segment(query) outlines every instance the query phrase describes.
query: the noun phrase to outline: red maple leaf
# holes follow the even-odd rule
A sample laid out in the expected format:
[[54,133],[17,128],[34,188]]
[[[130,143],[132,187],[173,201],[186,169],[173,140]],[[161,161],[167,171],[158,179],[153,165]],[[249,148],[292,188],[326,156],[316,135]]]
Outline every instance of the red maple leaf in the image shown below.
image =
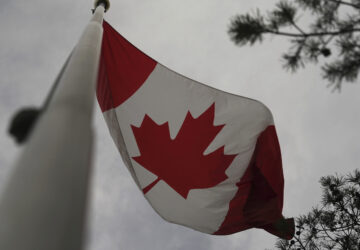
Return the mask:
[[168,122],[158,125],[146,114],[140,127],[131,126],[139,148],[141,155],[133,158],[135,161],[158,177],[155,181],[143,189],[144,193],[148,192],[159,180],[163,180],[177,192],[186,199],[188,194],[191,189],[199,189],[212,187],[227,179],[225,171],[234,159],[236,155],[224,155],[224,146],[207,155],[203,154],[206,149],[223,127],[224,125],[213,126],[214,118],[215,105],[213,104],[201,115],[195,120],[189,111],[175,139],[171,139],[170,135]]

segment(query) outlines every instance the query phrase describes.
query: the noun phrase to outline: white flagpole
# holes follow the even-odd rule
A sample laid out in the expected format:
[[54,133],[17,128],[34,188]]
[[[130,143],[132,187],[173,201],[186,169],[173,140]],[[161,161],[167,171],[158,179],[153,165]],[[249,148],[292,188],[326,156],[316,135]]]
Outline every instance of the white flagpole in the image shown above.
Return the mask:
[[94,99],[103,29],[102,24],[104,11],[110,6],[107,1],[97,0],[94,14],[78,42],[63,73],[60,77],[59,84],[55,93],[46,110],[39,118],[21,155],[14,168],[0,201],[0,249],[5,250],[80,250],[82,245],[89,179],[91,170],[91,160],[93,139],[92,122]]

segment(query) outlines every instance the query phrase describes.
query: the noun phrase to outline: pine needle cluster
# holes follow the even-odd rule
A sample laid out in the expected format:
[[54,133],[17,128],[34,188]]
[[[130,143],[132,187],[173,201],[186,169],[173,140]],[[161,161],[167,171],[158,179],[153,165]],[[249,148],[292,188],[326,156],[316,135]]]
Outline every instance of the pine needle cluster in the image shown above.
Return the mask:
[[[323,78],[329,81],[329,85],[335,89],[340,90],[343,82],[355,82],[358,76],[360,69],[360,0],[280,0],[273,10],[263,15],[258,10],[251,14],[250,13],[235,16],[232,20],[228,32],[233,42],[239,46],[250,45],[263,41],[265,35],[271,34],[272,35],[288,37],[291,44],[290,49],[282,55],[283,67],[293,73],[308,63],[318,63],[321,56],[325,59],[321,66],[322,70]],[[302,20],[307,18],[311,20],[310,24],[307,24],[307,28],[303,28],[300,24]]]
[[323,191],[323,195],[321,203],[321,208],[313,208],[308,214],[301,216],[296,219],[296,233],[293,239],[289,241],[279,239],[274,247],[279,250],[360,250],[360,171],[356,170],[346,176],[335,175],[322,177],[320,181]]

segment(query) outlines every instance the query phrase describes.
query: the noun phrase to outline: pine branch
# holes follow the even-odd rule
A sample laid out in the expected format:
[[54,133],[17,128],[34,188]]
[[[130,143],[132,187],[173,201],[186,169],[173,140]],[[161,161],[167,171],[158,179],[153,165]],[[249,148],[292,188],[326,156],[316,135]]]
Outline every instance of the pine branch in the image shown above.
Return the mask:
[[338,242],[333,238],[329,235],[328,231],[326,230],[325,229],[321,223],[320,225],[323,229],[328,238],[330,239],[334,242],[336,242],[342,246],[342,244]]
[[[329,81],[329,86],[333,86],[333,90],[340,90],[343,82],[354,82],[357,78],[360,71],[360,46],[359,42],[360,22],[360,0],[298,0],[294,1],[288,0],[279,0],[274,9],[266,15],[261,15],[259,10],[254,14],[237,15],[232,21],[228,31],[230,36],[234,43],[241,46],[247,45],[252,45],[258,42],[262,42],[263,38],[268,34],[287,37],[293,45],[288,52],[281,57],[285,62],[284,69],[294,72],[308,63],[318,63],[319,56],[328,57],[333,54],[333,50],[337,52],[339,57],[334,59],[332,62],[327,61],[321,66],[323,78]],[[298,25],[297,18],[297,13],[301,10],[310,12],[315,18],[306,30]],[[342,6],[348,6],[354,8],[346,13],[340,13],[339,8]],[[292,30],[286,30],[282,28],[292,28]]]
[[336,3],[340,4],[350,6],[357,9],[360,9],[360,5],[355,4],[339,0],[329,0],[327,1]]
[[307,37],[326,36],[334,36],[343,34],[350,33],[360,32],[360,28],[356,28],[354,29],[342,30],[331,32],[317,32],[301,34],[297,33],[292,33],[277,31],[276,30],[264,29],[264,33],[268,33],[285,36],[292,37]]
[[293,21],[291,21],[291,23],[299,32],[305,36],[308,35]]

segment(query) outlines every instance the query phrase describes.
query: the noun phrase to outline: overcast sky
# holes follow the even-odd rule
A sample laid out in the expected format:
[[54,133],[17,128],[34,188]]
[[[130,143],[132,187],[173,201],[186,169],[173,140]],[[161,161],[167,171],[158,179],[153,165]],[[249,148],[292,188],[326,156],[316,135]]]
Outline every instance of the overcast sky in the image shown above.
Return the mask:
[[[216,0],[151,0],[122,0],[112,1],[106,20],[136,46],[161,63],[184,75],[217,88],[236,94],[256,99],[267,105],[273,113],[282,150],[285,181],[284,216],[294,217],[307,212],[321,200],[321,190],[318,181],[321,176],[337,173],[346,173],[358,167],[360,159],[360,136],[358,130],[360,126],[359,104],[360,84],[346,84],[341,93],[332,93],[320,75],[319,67],[312,65],[294,75],[287,73],[281,68],[280,55],[290,46],[286,39],[269,37],[262,45],[239,48],[230,41],[227,32],[230,18],[238,13],[245,13],[259,7],[262,11],[270,10],[275,0],[228,0],[224,1]],[[63,63],[75,44],[91,16],[92,0],[69,1],[13,0],[0,2],[0,134],[0,192],[20,149],[7,135],[8,121],[17,109],[24,106],[39,106],[43,101]],[[96,148],[94,158],[94,172],[91,189],[91,197],[86,248],[90,250],[185,249],[235,249],[258,250],[272,247],[277,238],[261,230],[250,230],[229,236],[211,236],[163,221],[148,204],[129,175],[110,136],[98,106],[96,106],[95,124],[96,138]]]

